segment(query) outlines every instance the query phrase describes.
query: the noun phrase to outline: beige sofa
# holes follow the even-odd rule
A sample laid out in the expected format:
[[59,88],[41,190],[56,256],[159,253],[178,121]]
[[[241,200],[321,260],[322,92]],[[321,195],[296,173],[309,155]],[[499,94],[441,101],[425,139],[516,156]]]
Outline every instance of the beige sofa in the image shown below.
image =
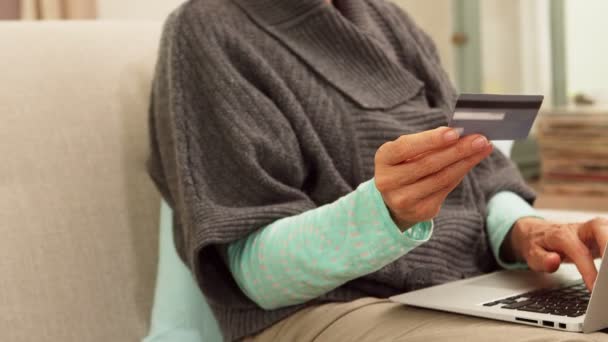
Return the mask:
[[0,342],[137,341],[146,335],[152,303],[157,255],[159,197],[144,168],[148,142],[146,117],[150,84],[161,27],[161,22],[118,23],[84,22],[12,23],[0,22]]

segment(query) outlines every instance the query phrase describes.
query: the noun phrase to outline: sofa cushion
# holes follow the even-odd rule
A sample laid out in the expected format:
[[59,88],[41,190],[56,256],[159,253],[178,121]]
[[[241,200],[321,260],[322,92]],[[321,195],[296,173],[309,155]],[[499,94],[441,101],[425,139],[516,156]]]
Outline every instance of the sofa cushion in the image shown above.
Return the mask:
[[148,153],[147,116],[148,98],[161,27],[161,22],[130,23],[103,22],[0,23],[2,77],[0,81],[0,274],[0,341],[135,341],[146,335],[153,293],[156,264],[159,197],[146,172],[144,162]]

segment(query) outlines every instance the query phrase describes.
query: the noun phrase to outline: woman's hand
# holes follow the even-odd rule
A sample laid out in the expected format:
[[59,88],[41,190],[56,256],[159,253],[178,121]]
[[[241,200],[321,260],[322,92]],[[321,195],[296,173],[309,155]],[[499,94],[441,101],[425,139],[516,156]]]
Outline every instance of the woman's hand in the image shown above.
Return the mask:
[[575,263],[587,287],[591,292],[597,276],[597,271],[593,259],[602,256],[608,241],[608,219],[597,218],[584,223],[565,224],[547,221],[536,218],[521,218],[514,226],[501,248],[501,253],[507,261],[525,261],[532,270],[542,272],[553,272],[558,269],[562,261],[571,261]]
[[377,151],[375,157],[375,183],[383,198],[396,224],[404,230],[419,222],[430,220],[437,215],[446,197],[462,180],[469,171],[492,152],[493,147],[484,136],[476,135],[467,136],[460,139],[456,131],[447,127],[441,127],[436,129],[415,134],[401,136],[396,140],[385,143]]

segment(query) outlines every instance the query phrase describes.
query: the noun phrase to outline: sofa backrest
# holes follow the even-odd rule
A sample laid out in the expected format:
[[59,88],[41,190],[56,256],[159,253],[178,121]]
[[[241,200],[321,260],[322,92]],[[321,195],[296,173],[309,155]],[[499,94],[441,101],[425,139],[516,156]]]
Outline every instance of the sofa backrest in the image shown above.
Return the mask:
[[144,163],[148,152],[147,113],[150,85],[162,23],[158,22],[24,22],[0,23],[0,341],[63,341],[136,341],[146,334],[152,302],[157,256],[159,197],[145,170]]

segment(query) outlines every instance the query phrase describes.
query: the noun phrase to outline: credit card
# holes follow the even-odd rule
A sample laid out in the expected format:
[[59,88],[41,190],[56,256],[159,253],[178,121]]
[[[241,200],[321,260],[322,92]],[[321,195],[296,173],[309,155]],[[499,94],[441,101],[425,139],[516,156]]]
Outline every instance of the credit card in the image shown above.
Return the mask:
[[481,94],[460,94],[455,110],[451,117],[449,126],[459,131],[461,135],[482,134],[490,140],[521,140],[527,138],[542,104],[544,97],[540,95],[503,95]]

